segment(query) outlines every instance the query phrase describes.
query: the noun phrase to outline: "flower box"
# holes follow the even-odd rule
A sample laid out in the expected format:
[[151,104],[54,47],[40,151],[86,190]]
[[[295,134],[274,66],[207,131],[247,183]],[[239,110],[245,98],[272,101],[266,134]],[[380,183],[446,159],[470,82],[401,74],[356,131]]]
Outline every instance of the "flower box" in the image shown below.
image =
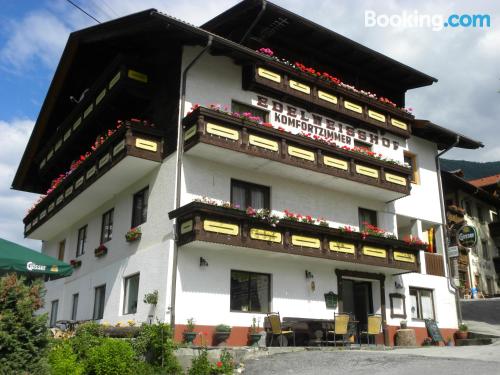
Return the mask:
[[71,260],[70,261],[70,265],[75,269],[79,268],[80,266],[81,268],[82,262],[81,260],[73,259]]
[[107,247],[105,245],[101,244],[99,247],[94,250],[94,253],[96,257],[102,257],[106,255],[108,251]]
[[142,233],[140,228],[138,227],[134,228],[131,228],[125,235],[125,237],[126,241],[130,243],[138,240],[142,237]]

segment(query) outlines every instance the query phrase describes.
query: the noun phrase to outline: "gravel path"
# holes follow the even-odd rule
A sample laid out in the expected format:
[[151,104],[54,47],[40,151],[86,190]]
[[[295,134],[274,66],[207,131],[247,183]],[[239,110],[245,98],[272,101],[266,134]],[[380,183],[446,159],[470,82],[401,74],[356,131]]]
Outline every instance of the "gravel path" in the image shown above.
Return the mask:
[[244,375],[290,374],[313,375],[324,374],[375,375],[415,375],[480,374],[500,374],[500,367],[498,362],[479,360],[443,358],[406,354],[398,354],[396,350],[391,352],[375,351],[337,351],[331,352],[313,351],[279,354],[254,360],[250,360],[245,363]]

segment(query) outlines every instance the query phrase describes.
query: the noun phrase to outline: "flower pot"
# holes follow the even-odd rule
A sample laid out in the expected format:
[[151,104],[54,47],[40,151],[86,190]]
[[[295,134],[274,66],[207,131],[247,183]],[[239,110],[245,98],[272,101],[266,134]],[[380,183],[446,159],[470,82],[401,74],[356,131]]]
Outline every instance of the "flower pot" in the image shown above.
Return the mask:
[[224,346],[226,345],[226,341],[229,337],[230,336],[230,332],[215,332],[213,338],[214,340],[214,344],[218,346]]
[[139,234],[138,234],[134,236],[126,236],[126,242],[131,243],[136,241],[140,239],[142,235],[140,232]]
[[260,333],[253,333],[249,334],[249,340],[250,346],[257,347],[259,341],[262,336]]
[[184,332],[183,335],[185,344],[192,345],[195,338],[196,338],[197,334],[196,332]]
[[468,337],[468,331],[457,331],[455,334],[456,338],[459,339],[464,340],[462,339],[467,339]]

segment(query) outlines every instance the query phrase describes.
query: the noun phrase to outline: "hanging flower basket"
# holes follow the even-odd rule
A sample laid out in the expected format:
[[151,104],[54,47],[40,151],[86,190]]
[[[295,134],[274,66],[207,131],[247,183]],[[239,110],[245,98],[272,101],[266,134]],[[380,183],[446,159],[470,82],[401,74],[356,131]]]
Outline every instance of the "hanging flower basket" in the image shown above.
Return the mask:
[[130,243],[136,241],[140,239],[142,235],[141,229],[138,227],[134,227],[136,228],[131,228],[125,235],[126,241]]
[[78,268],[82,265],[82,261],[81,260],[73,259],[71,261],[70,259],[70,264],[74,269]]
[[106,246],[102,244],[99,247],[94,250],[94,253],[96,257],[101,257],[107,254],[108,250]]

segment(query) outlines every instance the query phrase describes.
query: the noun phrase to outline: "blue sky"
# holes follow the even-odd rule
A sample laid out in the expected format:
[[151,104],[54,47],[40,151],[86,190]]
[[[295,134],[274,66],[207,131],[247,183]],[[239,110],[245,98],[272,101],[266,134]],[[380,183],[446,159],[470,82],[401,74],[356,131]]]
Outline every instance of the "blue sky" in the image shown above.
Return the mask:
[[[482,161],[500,161],[500,93],[500,33],[500,3],[486,0],[468,1],[422,0],[418,2],[406,0],[351,0],[347,1],[317,0],[275,0],[278,4],[358,42],[438,78],[439,82],[427,88],[409,91],[406,105],[414,108],[414,114],[419,118],[425,118],[484,142],[487,146],[481,151],[455,151],[449,154],[455,158]],[[12,191],[10,185],[67,39],[70,32],[96,23],[64,0],[17,1],[0,0],[2,7],[0,16],[0,147],[0,236],[39,249],[40,242],[22,239],[22,219],[27,209],[37,199],[36,195]],[[198,26],[236,3],[231,0],[141,0],[73,0],[80,6],[102,21],[153,7]],[[448,29],[434,32],[430,28],[386,27],[365,28],[364,18],[366,10],[373,10],[379,15],[398,15],[404,12],[446,16],[453,13],[464,14],[490,14],[491,26],[486,29]]]

